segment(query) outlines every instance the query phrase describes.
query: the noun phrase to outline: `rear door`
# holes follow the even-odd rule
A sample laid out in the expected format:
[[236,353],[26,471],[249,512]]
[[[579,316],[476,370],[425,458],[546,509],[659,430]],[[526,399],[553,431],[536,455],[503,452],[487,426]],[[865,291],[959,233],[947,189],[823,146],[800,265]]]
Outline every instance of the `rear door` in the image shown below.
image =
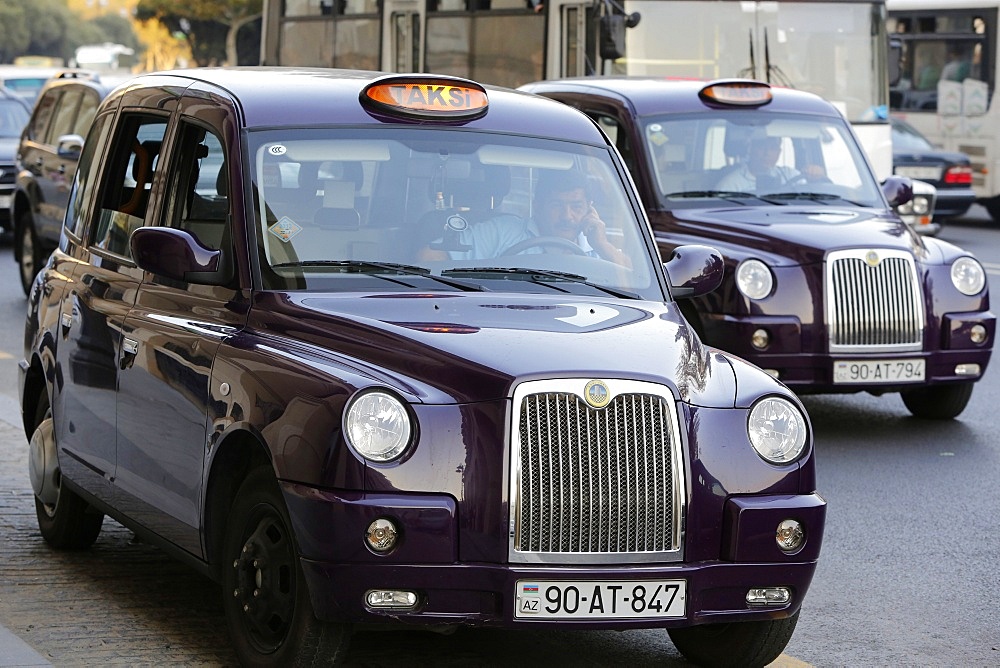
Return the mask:
[[200,285],[145,273],[134,304],[121,329],[124,339],[118,400],[118,451],[116,475],[116,502],[119,508],[152,530],[195,555],[201,555],[200,530],[205,465],[212,445],[207,421],[212,365],[220,343],[243,325],[249,309],[249,290],[242,290],[235,269],[230,186],[232,167],[240,155],[236,136],[227,136],[224,129],[236,127],[229,107],[212,105],[200,98],[181,105],[182,112],[169,151],[162,198],[158,202],[158,224],[188,231],[206,248],[223,250],[229,261],[229,280],[223,285]]
[[60,464],[65,474],[95,495],[110,500],[116,454],[117,432],[116,410],[119,366],[123,344],[122,327],[125,316],[134,301],[142,275],[131,258],[128,240],[131,230],[144,223],[153,179],[159,162],[153,151],[162,140],[167,127],[168,115],[126,111],[120,115],[108,145],[111,154],[106,160],[83,242],[85,246],[61,313],[62,339],[59,355],[65,354],[62,382],[64,419],[56,421],[57,438],[60,448]]

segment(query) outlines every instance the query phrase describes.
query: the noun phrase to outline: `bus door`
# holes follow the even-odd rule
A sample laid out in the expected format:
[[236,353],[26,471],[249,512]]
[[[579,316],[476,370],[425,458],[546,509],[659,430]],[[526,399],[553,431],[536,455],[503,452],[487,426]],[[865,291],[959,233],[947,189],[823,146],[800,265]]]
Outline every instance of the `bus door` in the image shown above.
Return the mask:
[[578,0],[546,0],[547,10],[549,14],[546,38],[546,57],[545,78],[550,79],[566,77],[582,76],[595,73],[592,54],[588,59],[588,13],[595,4],[591,2],[582,2]]
[[424,72],[424,50],[423,45],[426,23],[426,3],[422,0],[384,0],[382,16],[382,41],[381,68],[386,71],[395,72]]

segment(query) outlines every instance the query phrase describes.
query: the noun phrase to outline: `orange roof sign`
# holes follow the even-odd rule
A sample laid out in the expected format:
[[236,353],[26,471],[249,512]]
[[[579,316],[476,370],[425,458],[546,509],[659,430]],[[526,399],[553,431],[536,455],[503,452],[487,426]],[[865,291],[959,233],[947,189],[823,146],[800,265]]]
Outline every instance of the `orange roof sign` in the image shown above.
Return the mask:
[[730,80],[714,82],[704,87],[699,94],[704,101],[727,105],[748,106],[758,106],[769,103],[772,98],[771,88],[767,83],[747,80],[743,81]]
[[475,118],[485,113],[488,107],[488,99],[485,89],[477,83],[463,79],[446,77],[411,77],[391,77],[378,80],[368,85],[361,93],[362,104],[385,114],[431,119]]

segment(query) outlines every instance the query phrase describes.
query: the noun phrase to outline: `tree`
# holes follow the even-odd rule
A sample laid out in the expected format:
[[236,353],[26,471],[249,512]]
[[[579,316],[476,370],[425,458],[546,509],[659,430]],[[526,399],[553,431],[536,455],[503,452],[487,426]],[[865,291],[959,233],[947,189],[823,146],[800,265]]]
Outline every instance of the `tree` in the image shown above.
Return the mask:
[[263,0],[140,0],[137,9],[137,18],[144,20],[156,18],[173,32],[178,30],[187,34],[194,57],[201,65],[221,60],[232,65],[239,64],[237,36],[242,26],[260,17]]

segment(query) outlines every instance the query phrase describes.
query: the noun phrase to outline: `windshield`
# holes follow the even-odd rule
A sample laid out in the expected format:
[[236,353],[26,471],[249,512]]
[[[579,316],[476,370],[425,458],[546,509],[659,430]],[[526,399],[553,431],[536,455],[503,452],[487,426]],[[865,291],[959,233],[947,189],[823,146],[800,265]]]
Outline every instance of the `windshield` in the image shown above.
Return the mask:
[[880,109],[888,103],[886,88],[886,43],[883,2],[744,2],[625,0],[625,13],[639,12],[642,18],[637,26],[626,30],[626,57],[615,62],[615,73],[708,79],[744,76],[815,93],[839,106],[850,122],[871,122],[881,120]]
[[783,206],[796,201],[808,200],[829,205],[886,206],[881,192],[847,124],[841,120],[813,116],[737,110],[683,115],[669,115],[645,118],[643,126],[647,148],[666,208],[704,207],[706,198],[724,200],[738,204]]
[[29,114],[24,105],[17,100],[0,98],[0,137],[16,138],[20,136],[24,127],[27,123],[29,119]]
[[403,290],[500,290],[636,297],[664,300],[644,230],[608,150],[559,141],[448,130],[378,128],[374,130],[285,130],[252,133],[251,146],[261,273],[265,288],[288,290],[398,291]]

